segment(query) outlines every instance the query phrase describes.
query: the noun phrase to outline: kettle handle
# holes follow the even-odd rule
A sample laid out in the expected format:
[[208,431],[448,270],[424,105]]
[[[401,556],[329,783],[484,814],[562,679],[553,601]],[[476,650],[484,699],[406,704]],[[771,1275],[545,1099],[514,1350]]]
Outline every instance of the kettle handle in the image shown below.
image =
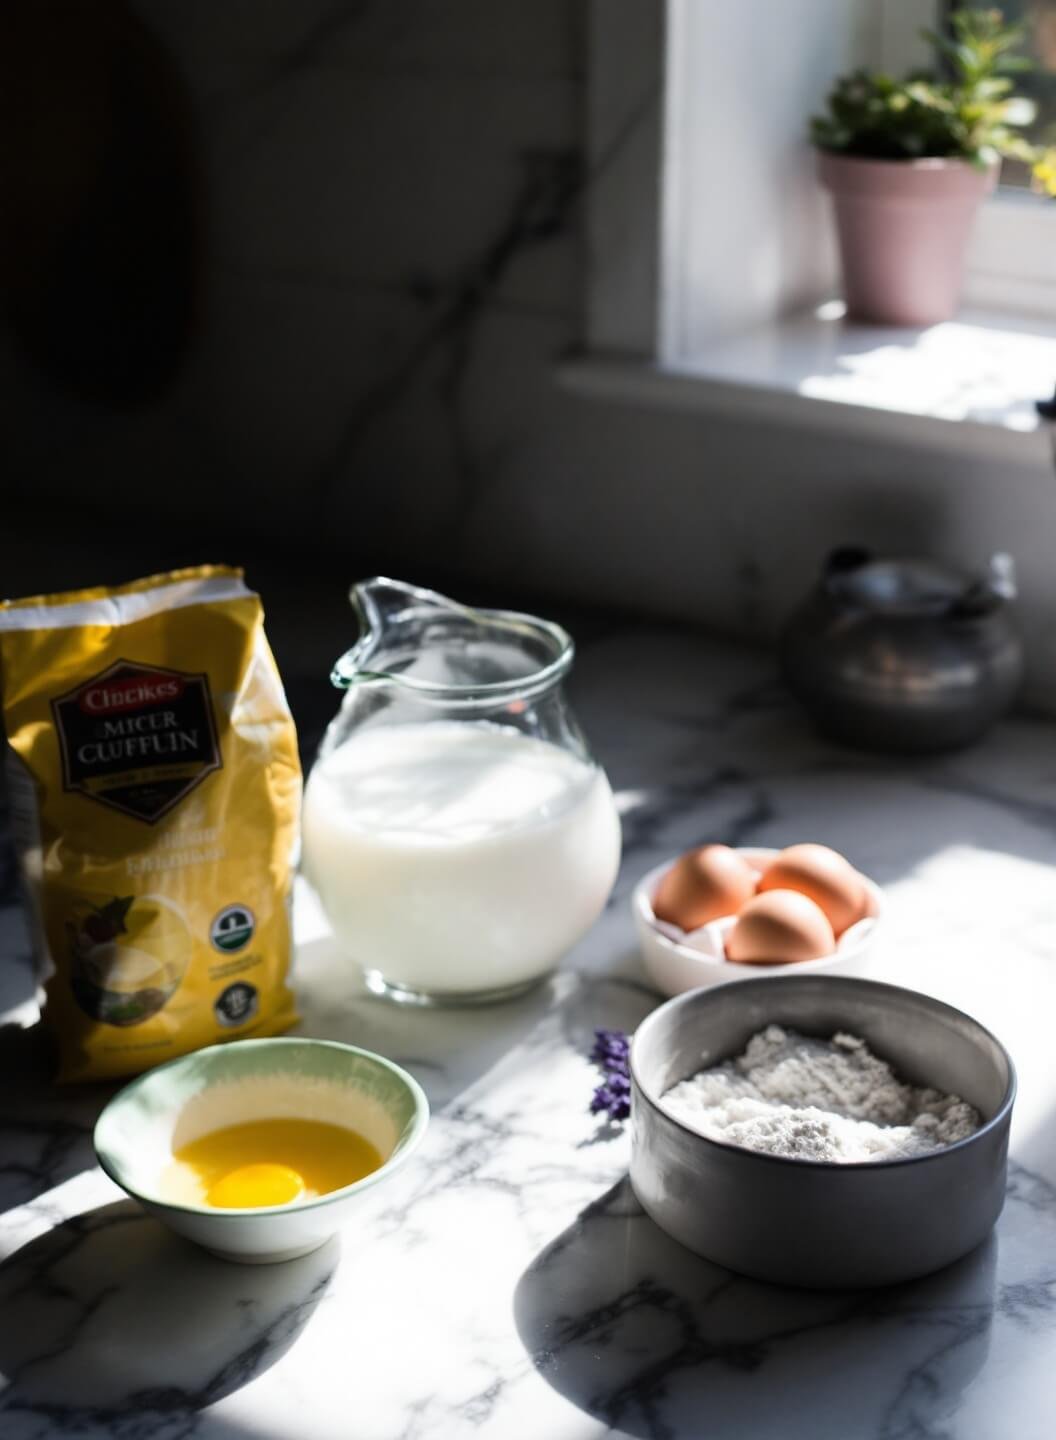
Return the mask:
[[951,603],[947,614],[953,619],[970,619],[981,618],[995,611],[1016,598],[1017,594],[1014,558],[1006,552],[997,552],[990,558],[987,575],[974,581]]
[[829,552],[824,561],[822,571],[822,585],[827,593],[846,607],[849,603],[847,596],[838,594],[835,585],[841,578],[871,562],[874,557],[873,552],[862,546],[848,544],[836,547]]

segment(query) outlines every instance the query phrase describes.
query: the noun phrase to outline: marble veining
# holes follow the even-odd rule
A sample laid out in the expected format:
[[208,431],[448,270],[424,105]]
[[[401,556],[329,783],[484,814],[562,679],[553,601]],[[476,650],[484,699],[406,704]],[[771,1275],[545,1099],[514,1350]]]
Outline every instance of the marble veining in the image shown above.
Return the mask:
[[530,249],[568,234],[571,209],[581,190],[581,167],[578,154],[572,149],[549,150],[539,147],[518,155],[519,177],[509,209],[478,255],[454,281],[438,287],[414,276],[407,284],[410,295],[423,302],[439,300],[439,308],[426,302],[427,316],[424,326],[388,373],[380,375],[356,401],[317,477],[318,498],[325,502],[347,476],[349,465],[369,428],[385,413],[397,406],[437,352],[442,357],[435,383],[446,424],[460,492],[454,506],[451,528],[457,535],[475,498],[480,476],[464,402],[465,381],[474,352],[474,337],[479,322],[513,264]]
[[[112,1086],[53,1091],[35,1018],[25,930],[9,889],[0,916],[5,981],[0,1033],[0,1434],[7,1440],[363,1440],[590,1440],[603,1436],[728,1440],[1049,1440],[1056,1422],[1056,1092],[1049,1031],[1056,1008],[1055,780],[1052,726],[1011,721],[972,752],[910,763],[834,750],[815,738],[757,655],[646,625],[600,627],[581,648],[574,682],[577,710],[618,791],[627,849],[615,895],[595,928],[550,983],[516,1003],[481,1011],[406,1014],[367,995],[331,939],[311,894],[297,895],[298,983],[306,1033],[369,1045],[408,1066],[427,1088],[435,1116],[421,1151],[392,1184],[375,1190],[356,1227],[308,1258],[269,1268],[226,1265],[176,1238],[122,1195],[93,1164],[90,1129]],[[886,887],[890,910],[873,973],[949,998],[991,1026],[1011,1049],[1020,1075],[1007,1203],[992,1240],[954,1267],[912,1285],[848,1295],[785,1290],[745,1280],[683,1250],[644,1216],[627,1184],[628,1133],[587,1113],[596,1074],[588,1058],[595,1026],[632,1029],[658,1000],[643,979],[626,902],[635,880],[661,859],[702,838],[768,845],[809,837],[830,841]]]

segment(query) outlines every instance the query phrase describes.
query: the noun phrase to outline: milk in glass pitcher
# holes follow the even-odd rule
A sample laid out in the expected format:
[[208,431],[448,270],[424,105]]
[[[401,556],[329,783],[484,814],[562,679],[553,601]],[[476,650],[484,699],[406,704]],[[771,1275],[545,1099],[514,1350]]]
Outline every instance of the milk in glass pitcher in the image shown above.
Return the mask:
[[339,942],[363,969],[369,989],[397,1000],[423,1004],[488,1002],[518,994],[548,974],[599,916],[611,891],[620,857],[620,828],[612,793],[567,704],[562,687],[573,663],[574,643],[560,626],[528,615],[467,607],[427,590],[383,578],[357,584],[350,595],[362,630],[358,642],[336,663],[331,680],[346,692],[307,783],[303,821],[304,864]]

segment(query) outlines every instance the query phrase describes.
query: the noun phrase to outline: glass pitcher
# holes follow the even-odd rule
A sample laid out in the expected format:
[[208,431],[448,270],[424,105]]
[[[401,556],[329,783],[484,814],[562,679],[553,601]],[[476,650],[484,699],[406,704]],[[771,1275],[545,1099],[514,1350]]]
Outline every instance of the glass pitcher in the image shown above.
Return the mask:
[[356,585],[350,595],[362,632],[357,642],[335,665],[331,679],[346,695],[328,730],[306,787],[303,830],[305,872],[320,897],[337,940],[362,967],[370,990],[396,1000],[419,1004],[480,1003],[511,997],[545,977],[599,916],[611,891],[620,857],[620,827],[611,791],[566,703],[562,686],[573,662],[573,641],[560,626],[528,615],[466,607],[431,591],[379,577]]

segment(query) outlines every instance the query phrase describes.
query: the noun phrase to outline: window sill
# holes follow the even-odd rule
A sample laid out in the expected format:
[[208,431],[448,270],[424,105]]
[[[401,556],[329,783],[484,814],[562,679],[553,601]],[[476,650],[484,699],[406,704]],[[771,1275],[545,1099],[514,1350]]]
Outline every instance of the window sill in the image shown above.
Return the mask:
[[871,327],[843,321],[842,308],[835,302],[725,341],[690,362],[656,363],[588,357],[568,362],[561,369],[562,384],[580,394],[669,408],[784,423],[913,447],[992,457],[1007,463],[1052,466],[1052,450],[1046,424],[1035,414],[1034,401],[1051,395],[1056,378],[1056,327],[993,313],[965,311],[957,320],[918,330]]

